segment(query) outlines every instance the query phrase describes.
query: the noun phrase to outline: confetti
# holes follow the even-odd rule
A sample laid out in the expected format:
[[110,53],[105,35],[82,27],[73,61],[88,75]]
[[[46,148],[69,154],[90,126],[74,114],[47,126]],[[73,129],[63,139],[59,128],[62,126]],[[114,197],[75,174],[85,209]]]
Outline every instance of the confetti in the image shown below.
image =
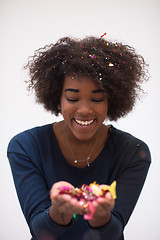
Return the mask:
[[109,63],[109,67],[113,67],[115,65],[113,63]]
[[[99,184],[96,184],[96,182],[92,183],[88,186],[89,185],[84,184],[79,188],[71,188],[67,186],[62,187],[60,191],[59,190],[59,194],[68,194],[70,195],[79,201],[79,204],[85,209],[84,218],[86,220],[92,219],[96,210],[92,203],[92,201],[94,201],[98,199],[100,197],[104,197],[107,192],[109,191],[111,194],[113,199],[117,198],[116,193],[116,181],[115,181],[109,186],[105,186],[102,188],[100,188]],[[76,218],[76,214],[74,214],[73,217]]]
[[107,34],[105,33],[100,37],[102,38]]
[[73,218],[77,220],[77,215],[75,214],[73,214]]

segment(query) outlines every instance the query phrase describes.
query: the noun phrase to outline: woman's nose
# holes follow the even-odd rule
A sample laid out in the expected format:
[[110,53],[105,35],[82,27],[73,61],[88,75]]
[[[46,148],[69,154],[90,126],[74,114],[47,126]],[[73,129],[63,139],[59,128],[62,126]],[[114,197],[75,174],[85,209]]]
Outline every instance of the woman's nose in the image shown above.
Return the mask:
[[83,115],[91,114],[93,111],[91,104],[87,102],[81,102],[79,105],[77,112]]

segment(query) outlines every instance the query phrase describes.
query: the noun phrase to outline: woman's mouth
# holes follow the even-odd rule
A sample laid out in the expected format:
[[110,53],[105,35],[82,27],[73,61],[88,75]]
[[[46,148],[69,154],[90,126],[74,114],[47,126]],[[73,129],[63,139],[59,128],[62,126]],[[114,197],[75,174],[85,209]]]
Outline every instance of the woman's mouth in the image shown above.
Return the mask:
[[86,127],[92,124],[95,120],[96,119],[88,120],[82,120],[74,119],[74,121],[78,124],[83,127]]

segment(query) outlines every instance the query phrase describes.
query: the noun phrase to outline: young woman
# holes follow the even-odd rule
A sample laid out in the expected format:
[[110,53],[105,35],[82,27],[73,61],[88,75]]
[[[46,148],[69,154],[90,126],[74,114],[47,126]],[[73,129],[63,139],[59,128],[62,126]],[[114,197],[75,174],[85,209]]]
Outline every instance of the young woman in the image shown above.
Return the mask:
[[[131,135],[115,128],[111,125],[105,125],[103,121],[107,119],[115,121],[128,114],[132,109],[141,90],[140,84],[147,79],[146,66],[143,58],[136,54],[135,50],[127,45],[109,42],[102,38],[90,37],[81,40],[68,38],[61,39],[56,43],[38,50],[25,67],[29,69],[30,77],[28,84],[29,90],[35,89],[36,101],[44,105],[45,109],[57,115],[62,114],[64,120],[28,130],[15,136],[10,142],[8,148],[8,155],[19,200],[24,214],[32,235],[32,239],[45,240],[95,240],[124,240],[123,231],[132,213],[141,192],[151,161],[149,149],[145,143]],[[59,194],[64,187],[71,189],[79,187],[83,184],[89,184],[96,181],[101,189],[111,184],[115,179],[117,183],[116,191],[117,195],[116,201],[108,190],[103,197],[94,200],[89,204],[94,210],[93,217],[85,221],[84,216],[89,211],[88,207],[84,207],[77,198],[68,193]],[[74,214],[78,215],[77,219],[73,218]]]

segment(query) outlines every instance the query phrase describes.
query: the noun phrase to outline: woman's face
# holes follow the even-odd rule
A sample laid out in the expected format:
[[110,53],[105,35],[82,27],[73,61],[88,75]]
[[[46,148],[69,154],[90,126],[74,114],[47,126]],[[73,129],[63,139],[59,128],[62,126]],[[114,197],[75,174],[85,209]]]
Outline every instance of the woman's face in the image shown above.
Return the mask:
[[95,82],[94,82],[88,77],[79,77],[72,79],[72,76],[66,76],[64,80],[64,84],[61,97],[61,112],[63,116],[65,122],[65,126],[66,130],[70,132],[76,139],[85,141],[91,139],[97,132],[106,118],[108,109],[108,103],[107,98],[103,90],[98,87]]

